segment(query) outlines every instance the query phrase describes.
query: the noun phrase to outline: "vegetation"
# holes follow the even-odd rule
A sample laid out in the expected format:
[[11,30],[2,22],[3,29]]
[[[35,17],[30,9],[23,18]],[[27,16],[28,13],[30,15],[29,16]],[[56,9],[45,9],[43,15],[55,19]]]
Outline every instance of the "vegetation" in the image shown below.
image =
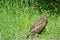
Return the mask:
[[[44,32],[42,32],[42,34],[33,35],[30,37],[29,40],[40,40],[41,39],[41,40],[60,40],[60,11],[58,9],[60,9],[60,6],[59,6],[60,4],[59,4],[60,3],[59,0],[58,0],[58,2],[56,2],[54,1],[55,4],[53,4],[53,2],[52,3],[53,5],[52,6],[56,5],[55,7],[52,8],[50,6],[49,7],[47,7],[47,9],[44,8],[49,4],[45,4],[45,2],[47,2],[47,1],[41,0],[41,2],[38,1],[34,2],[34,5],[29,5],[28,2],[27,2],[28,0],[26,0],[24,1],[24,0],[21,0],[19,1],[19,0],[0,0],[0,40],[26,40],[25,38],[26,38],[27,34],[29,30],[32,26],[41,17],[41,15],[46,13],[50,14],[49,18],[48,19],[49,19],[49,21],[45,29]],[[39,4],[41,4],[41,8]],[[49,9],[50,7],[51,9]],[[44,2],[42,3],[42,2]],[[53,0],[52,0],[53,1]],[[39,2],[39,3],[38,2]],[[48,2],[49,3],[49,2]],[[44,4],[43,4],[44,3]],[[36,4],[36,5],[35,4]],[[43,4],[43,5],[42,4]],[[37,8],[36,8],[37,7]],[[57,9],[57,10],[56,10]],[[54,10],[55,10],[55,11]],[[34,36],[34,37],[33,37]]]

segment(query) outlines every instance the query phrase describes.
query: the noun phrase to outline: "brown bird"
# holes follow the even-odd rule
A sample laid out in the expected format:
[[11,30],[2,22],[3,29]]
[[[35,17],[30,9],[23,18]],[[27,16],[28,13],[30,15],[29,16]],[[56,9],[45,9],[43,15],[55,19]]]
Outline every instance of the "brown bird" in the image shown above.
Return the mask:
[[30,30],[26,38],[27,39],[30,35],[38,33],[41,33],[46,26],[48,22],[48,17],[49,15],[48,14],[44,14],[41,18],[41,19],[37,21],[37,24],[36,22]]

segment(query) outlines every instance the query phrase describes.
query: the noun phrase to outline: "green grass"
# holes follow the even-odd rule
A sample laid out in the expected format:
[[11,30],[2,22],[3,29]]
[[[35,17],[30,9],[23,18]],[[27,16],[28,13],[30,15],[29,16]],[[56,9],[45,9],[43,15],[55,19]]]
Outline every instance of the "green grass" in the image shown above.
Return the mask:
[[[0,40],[26,40],[25,38],[26,38],[27,34],[32,26],[38,19],[40,19],[41,16],[41,13],[46,13],[50,11],[43,10],[43,9],[41,9],[41,13],[38,10],[34,10],[32,7],[22,7],[22,8],[19,8],[18,6],[15,7],[14,5],[13,7],[8,6],[7,7],[5,6],[0,8]],[[37,34],[37,35],[32,36],[29,38],[29,40],[60,40],[60,16],[56,17],[56,15],[51,15],[51,16],[50,15],[48,19],[49,19],[47,26],[46,26],[45,30],[42,32],[42,34],[40,34],[39,35]],[[32,38],[32,37],[34,37]],[[37,37],[38,36],[38,37]]]

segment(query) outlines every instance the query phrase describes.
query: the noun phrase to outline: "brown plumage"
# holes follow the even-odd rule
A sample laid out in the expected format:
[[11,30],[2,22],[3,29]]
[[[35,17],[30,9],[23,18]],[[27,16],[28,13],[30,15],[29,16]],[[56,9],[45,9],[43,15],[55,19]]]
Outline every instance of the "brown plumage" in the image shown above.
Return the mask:
[[38,33],[41,33],[46,26],[48,22],[48,14],[46,14],[42,16],[40,20],[37,21],[37,24],[36,22],[30,30],[26,38],[28,38],[30,35]]

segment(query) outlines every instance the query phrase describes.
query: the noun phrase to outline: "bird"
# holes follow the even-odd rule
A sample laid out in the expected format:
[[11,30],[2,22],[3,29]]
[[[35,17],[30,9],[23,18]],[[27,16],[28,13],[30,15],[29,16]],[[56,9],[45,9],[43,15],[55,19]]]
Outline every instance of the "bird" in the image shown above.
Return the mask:
[[45,28],[48,22],[48,18],[49,14],[46,14],[42,15],[42,16],[32,27],[27,35],[26,39],[30,37],[29,36],[33,35],[34,34],[41,33]]

